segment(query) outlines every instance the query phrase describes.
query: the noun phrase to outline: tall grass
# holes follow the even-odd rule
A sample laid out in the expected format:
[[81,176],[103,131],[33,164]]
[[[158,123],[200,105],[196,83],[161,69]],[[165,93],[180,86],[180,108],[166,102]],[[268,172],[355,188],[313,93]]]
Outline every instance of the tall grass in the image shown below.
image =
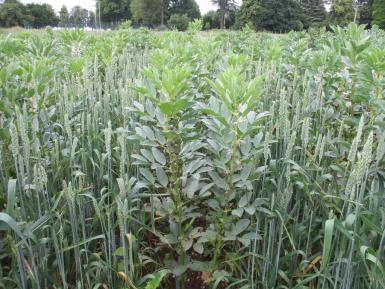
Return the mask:
[[375,29],[368,31],[353,25],[345,29],[337,28],[332,32],[294,33],[279,37],[263,34],[254,35],[246,30],[239,32],[219,32],[213,35],[186,33],[151,33],[146,30],[124,30],[96,35],[77,30],[55,34],[22,32],[0,37],[0,181],[0,288],[143,288],[149,279],[163,288],[190,288],[189,278],[195,275],[206,288],[385,288],[385,263],[384,156],[385,152],[384,51],[385,34]]

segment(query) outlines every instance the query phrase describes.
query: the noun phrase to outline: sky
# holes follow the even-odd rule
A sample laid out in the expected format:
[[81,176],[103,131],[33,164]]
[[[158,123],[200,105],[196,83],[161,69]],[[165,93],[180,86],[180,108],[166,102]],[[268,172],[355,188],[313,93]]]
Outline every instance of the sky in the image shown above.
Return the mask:
[[[62,5],[66,5],[69,10],[73,7],[77,5],[81,6],[89,10],[95,10],[95,0],[23,0],[20,2],[27,3],[32,3],[30,2],[39,3],[48,3],[52,5],[56,11],[59,11],[62,6]],[[216,9],[216,8],[213,4],[212,5],[210,0],[196,0],[200,7],[202,15],[203,14],[204,14],[210,10]],[[238,4],[240,4],[242,0],[237,0]]]

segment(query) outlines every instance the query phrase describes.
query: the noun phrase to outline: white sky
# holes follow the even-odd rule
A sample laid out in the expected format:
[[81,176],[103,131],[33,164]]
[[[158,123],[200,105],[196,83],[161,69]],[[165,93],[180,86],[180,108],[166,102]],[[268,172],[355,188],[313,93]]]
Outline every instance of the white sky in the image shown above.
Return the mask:
[[[94,10],[95,8],[95,0],[21,0],[21,2],[26,3],[48,3],[52,5],[56,11],[59,11],[62,6],[62,5],[66,5],[69,10],[73,7],[77,5],[78,5],[89,10]],[[200,7],[202,15],[203,14],[210,10],[215,10],[216,8],[211,2],[210,0],[196,0]],[[241,4],[242,0],[237,0],[238,4]]]

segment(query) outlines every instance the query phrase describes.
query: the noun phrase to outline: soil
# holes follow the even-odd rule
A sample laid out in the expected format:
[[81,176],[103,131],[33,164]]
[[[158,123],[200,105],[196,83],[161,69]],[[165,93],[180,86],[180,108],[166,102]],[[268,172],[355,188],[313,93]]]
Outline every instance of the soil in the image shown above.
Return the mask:
[[[190,270],[187,270],[186,273],[185,288],[192,289],[209,289],[210,287],[208,283],[209,279],[209,275],[206,273],[198,272]],[[168,286],[164,288],[171,289],[175,289],[175,282],[173,279]],[[219,284],[218,289],[222,289],[227,288],[228,284],[224,282],[223,282]]]

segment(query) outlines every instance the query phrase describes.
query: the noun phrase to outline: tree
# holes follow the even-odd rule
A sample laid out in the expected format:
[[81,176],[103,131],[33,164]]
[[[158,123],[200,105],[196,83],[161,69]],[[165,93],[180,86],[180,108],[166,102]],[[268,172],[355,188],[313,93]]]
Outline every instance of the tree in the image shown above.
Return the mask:
[[302,3],[305,12],[310,26],[317,27],[323,26],[325,23],[326,15],[326,11],[325,7],[324,2],[323,0],[304,0]]
[[218,5],[219,9],[218,8],[219,13],[220,23],[220,28],[223,29],[224,29],[226,24],[225,21],[226,21],[226,17],[231,11],[235,11],[237,7],[236,4],[235,0],[211,0],[213,4]]
[[70,16],[67,8],[64,4],[59,12],[59,20],[60,18],[59,25],[62,27],[68,27],[69,24]]
[[92,11],[88,11],[87,26],[88,27],[96,28],[96,17],[95,12]]
[[306,21],[306,17],[302,8],[297,1],[293,0],[262,0],[261,12],[260,29],[269,31],[282,33],[287,32],[293,30],[302,30]]
[[24,22],[29,19],[25,13],[25,6],[20,2],[16,0],[6,0],[1,4],[0,5],[0,25],[1,27],[5,27],[22,26]]
[[361,4],[361,6],[359,12],[359,22],[360,24],[364,24],[370,26],[372,22],[373,4],[373,0],[368,0],[370,1],[363,1]]
[[26,15],[28,15],[30,20],[30,26],[31,26],[35,28],[42,28],[48,26],[55,26],[59,23],[59,19],[56,15],[54,10],[52,6],[48,4],[42,4],[30,3],[32,4],[27,4],[25,7]]
[[203,23],[203,29],[206,30],[212,29],[216,29],[220,28],[220,21],[218,12],[214,11],[209,11],[202,17]]
[[241,28],[245,26],[246,25],[248,25],[255,30],[259,29],[260,26],[261,0],[244,0],[242,5],[236,16],[236,28]]
[[137,22],[144,25],[155,25],[159,24],[164,25],[165,10],[164,6],[166,0],[132,0],[131,5],[131,11],[133,19]]
[[76,6],[71,9],[70,18],[70,22],[72,26],[79,27],[86,27],[89,22],[89,11],[79,6]]
[[169,20],[168,23],[169,27],[176,29],[179,31],[186,31],[188,27],[190,18],[185,14],[174,14],[172,15],[171,15]]
[[373,19],[372,24],[378,25],[380,28],[385,29],[385,0],[374,0],[373,3],[373,8],[372,17]]
[[194,19],[200,18],[201,16],[200,10],[198,5],[195,0],[171,0],[170,5],[169,12],[172,16],[172,14],[187,15],[191,20]]
[[355,11],[353,5],[353,1],[351,0],[333,0],[331,10],[329,14],[330,14],[330,21],[329,19],[330,24],[334,25],[345,26],[354,21],[355,15]]
[[132,19],[131,7],[130,9],[131,4],[131,0],[97,0],[96,11],[97,15],[100,15],[100,18],[103,22],[115,24],[128,19]]

